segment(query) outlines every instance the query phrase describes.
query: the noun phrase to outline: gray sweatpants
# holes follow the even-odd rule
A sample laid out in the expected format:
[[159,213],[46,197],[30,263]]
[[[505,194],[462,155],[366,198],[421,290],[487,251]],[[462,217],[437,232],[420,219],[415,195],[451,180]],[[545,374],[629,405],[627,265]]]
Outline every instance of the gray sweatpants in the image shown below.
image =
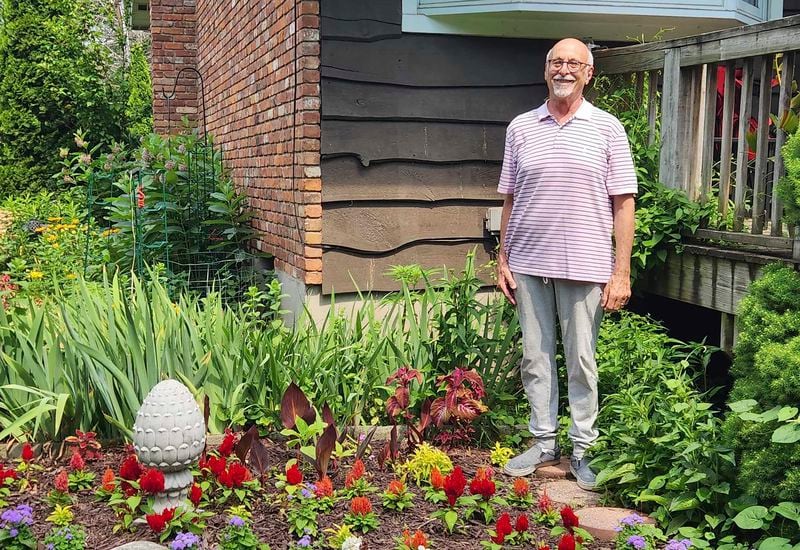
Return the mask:
[[573,443],[573,456],[580,459],[599,435],[595,425],[598,411],[597,368],[595,357],[596,341],[603,314],[601,303],[603,285],[599,284],[538,277],[514,273],[517,286],[515,294],[523,338],[523,357],[521,365],[521,376],[524,389],[531,406],[530,431],[542,448],[554,448],[558,426],[558,401],[559,395],[556,359],[556,325],[560,321],[568,378],[568,394],[572,423],[568,434]]

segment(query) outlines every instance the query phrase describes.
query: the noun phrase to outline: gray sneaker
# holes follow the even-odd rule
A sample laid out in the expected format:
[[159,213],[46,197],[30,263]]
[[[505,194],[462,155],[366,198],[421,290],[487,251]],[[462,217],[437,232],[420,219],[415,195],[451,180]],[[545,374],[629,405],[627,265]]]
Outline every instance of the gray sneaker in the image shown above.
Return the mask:
[[589,466],[590,459],[586,457],[579,459],[571,457],[570,462],[570,473],[576,478],[577,484],[580,488],[589,491],[595,491],[597,486],[596,481],[596,475]]
[[561,457],[560,449],[543,449],[535,444],[525,452],[513,458],[504,466],[503,471],[507,475],[515,477],[521,477],[529,475],[536,471],[539,467],[558,464]]

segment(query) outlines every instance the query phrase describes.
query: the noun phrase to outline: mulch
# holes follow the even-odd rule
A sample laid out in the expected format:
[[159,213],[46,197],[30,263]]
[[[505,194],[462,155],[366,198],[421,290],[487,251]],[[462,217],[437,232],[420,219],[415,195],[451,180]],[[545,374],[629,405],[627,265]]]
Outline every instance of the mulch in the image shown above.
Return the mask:
[[[438,506],[423,500],[421,491],[412,483],[407,484],[414,495],[414,507],[403,512],[382,509],[380,494],[394,477],[390,469],[381,470],[373,454],[364,458],[368,474],[372,476],[371,482],[380,489],[369,497],[381,524],[379,529],[363,536],[363,550],[393,549],[404,528],[424,530],[434,548],[453,550],[482,549],[480,541],[488,541],[487,526],[477,521],[471,521],[463,531],[449,535],[438,520],[431,519],[430,515]],[[145,525],[139,526],[135,532],[111,532],[116,520],[110,507],[104,502],[98,502],[90,491],[75,495],[74,507],[75,523],[82,525],[87,531],[87,549],[105,550],[136,540],[158,541],[158,537]],[[254,530],[264,542],[268,542],[273,550],[290,548],[292,541],[278,501],[274,475],[269,475],[261,481],[263,498],[251,503]],[[69,458],[54,460],[41,457],[35,460],[46,469],[33,475],[33,485],[22,494],[11,495],[10,506],[25,503],[33,506],[36,523],[32,529],[41,541],[51,526],[44,520],[51,510],[45,498],[53,486],[53,479],[59,470],[67,467]],[[455,450],[449,453],[454,463],[462,467],[469,481],[478,467],[491,465],[488,451],[468,448]],[[105,449],[102,459],[87,464],[87,468],[97,473],[97,487],[104,470],[109,467],[117,473],[125,454],[124,448]],[[232,502],[217,509],[211,508],[215,515],[208,519],[203,537],[211,549],[216,541],[216,534],[223,529],[227,521],[225,510]],[[341,523],[350,503],[341,499],[332,511],[319,517],[320,531]],[[270,466],[282,470],[286,462],[297,455],[265,440],[268,445]],[[550,529],[536,524],[531,518],[531,529],[537,540],[549,542],[554,549],[558,541],[549,537]],[[352,460],[348,460],[333,480],[335,489],[341,488],[347,471]],[[498,493],[502,494],[505,486],[511,487],[512,479],[497,473]],[[595,541],[588,546],[593,550],[612,550],[614,544]],[[534,477],[531,481],[532,492],[545,481]],[[520,510],[496,510],[496,516],[505,511],[512,513],[512,522]]]

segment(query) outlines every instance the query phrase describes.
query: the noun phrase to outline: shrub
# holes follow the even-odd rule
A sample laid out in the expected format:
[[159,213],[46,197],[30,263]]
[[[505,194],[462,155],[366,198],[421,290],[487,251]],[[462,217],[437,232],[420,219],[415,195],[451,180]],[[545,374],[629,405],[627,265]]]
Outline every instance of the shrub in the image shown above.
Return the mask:
[[[729,401],[754,400],[762,411],[778,406],[796,406],[800,399],[800,276],[789,267],[769,266],[762,277],[751,285],[748,295],[742,300],[738,319],[740,331],[735,351],[735,360],[731,371],[734,381]],[[743,493],[756,497],[762,505],[776,504],[781,501],[800,501],[800,477],[787,469],[787,465],[800,462],[800,443],[785,444],[772,442],[771,436],[777,426],[775,422],[760,423],[747,421],[732,413],[726,418],[725,430],[726,437],[735,451],[739,466],[735,483]]]
[[622,311],[618,322],[603,322],[598,342],[598,360],[600,384],[603,397],[598,424],[602,434],[594,450],[596,464],[601,470],[598,477],[615,500],[625,505],[644,508],[671,532],[685,524],[704,524],[706,514],[714,515],[728,498],[730,488],[726,480],[733,463],[732,453],[720,444],[721,420],[694,385],[711,350],[699,344],[689,345],[671,340],[660,326],[647,319]]
[[130,61],[128,77],[128,98],[125,110],[125,115],[128,122],[128,131],[131,141],[138,142],[139,138],[153,132],[153,115],[152,110],[153,94],[148,55],[149,44],[145,42],[137,42],[130,49]]
[[58,185],[50,178],[58,169],[57,149],[67,146],[73,133],[81,127],[99,141],[110,141],[121,136],[124,120],[122,109],[124,98],[119,73],[112,60],[112,53],[102,40],[103,32],[114,27],[111,3],[99,3],[88,0],[57,0],[45,2],[34,0],[5,0],[2,4],[0,34],[0,127],[0,195],[22,190],[33,190]]

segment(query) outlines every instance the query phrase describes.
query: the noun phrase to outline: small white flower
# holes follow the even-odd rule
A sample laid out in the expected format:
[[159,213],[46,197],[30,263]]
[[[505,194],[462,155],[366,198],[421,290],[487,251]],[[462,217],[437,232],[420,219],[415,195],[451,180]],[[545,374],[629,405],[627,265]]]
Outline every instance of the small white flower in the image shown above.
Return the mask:
[[341,550],[360,550],[362,545],[362,538],[351,536],[346,539],[342,542]]

